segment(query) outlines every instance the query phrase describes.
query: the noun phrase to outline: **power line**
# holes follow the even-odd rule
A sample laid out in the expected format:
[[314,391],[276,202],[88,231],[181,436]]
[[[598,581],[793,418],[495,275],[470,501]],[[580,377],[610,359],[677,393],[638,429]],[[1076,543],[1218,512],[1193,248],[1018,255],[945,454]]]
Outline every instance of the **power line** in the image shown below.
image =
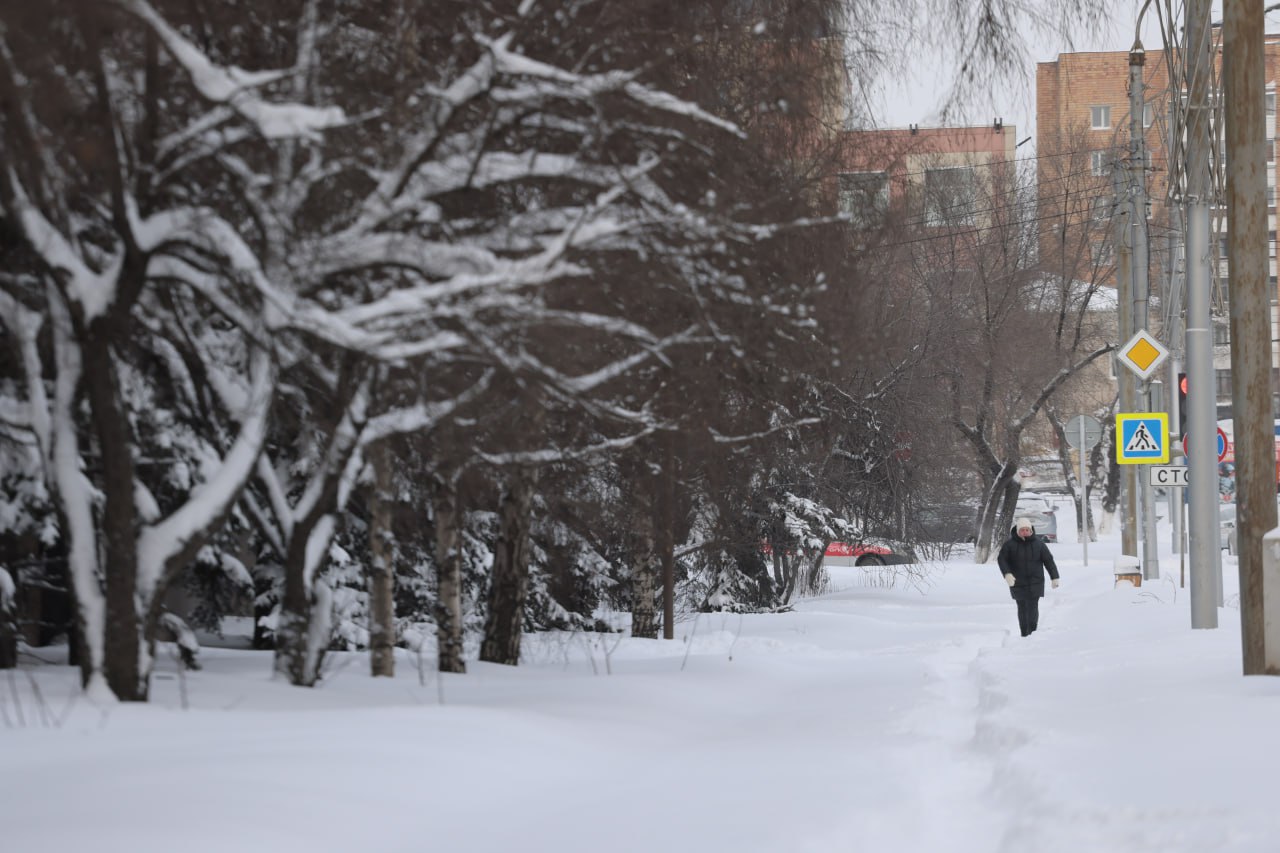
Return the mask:
[[[962,213],[968,216],[993,215],[1032,204],[1042,206],[1060,199],[1064,201],[1074,195],[1090,203],[1101,198],[1111,199],[1112,195],[1109,191],[1093,192],[1087,187],[1081,188],[1068,188],[1049,195],[1038,194],[1034,202],[1002,204],[983,208],[974,208],[968,203],[962,203],[931,209],[924,213],[906,219],[898,224],[902,227],[945,227],[945,223],[934,222],[934,218],[945,219],[947,213]],[[1066,174],[1046,183],[1060,183],[1070,179],[1093,173],[1091,169]],[[1064,209],[1042,217],[1046,219],[1070,216],[1072,212]],[[1019,188],[995,194],[991,197],[1003,197],[1015,194]]]
[[[981,233],[1010,227],[1014,227],[1052,220],[1061,219],[1064,214],[1059,211],[1049,214],[995,223],[983,226],[974,226],[961,229],[951,229],[939,234],[928,235],[908,240],[876,244],[873,248],[878,249],[894,248],[927,242]],[[1012,205],[1003,209],[1013,209]]]
[[[928,172],[952,168],[991,168],[1060,157],[1065,157],[1117,149],[1124,150],[1120,144],[1114,144],[1099,148],[1095,147],[1033,155],[1020,158],[996,159],[957,166],[941,166],[934,168],[926,167],[922,170],[905,172],[891,171],[886,168],[870,168],[842,171],[837,174],[884,174],[889,177],[898,178],[925,176]],[[925,157],[930,156],[942,156],[944,152],[923,152],[912,156]],[[975,154],[984,152],[954,152],[952,153]],[[909,155],[897,155],[900,157]]]

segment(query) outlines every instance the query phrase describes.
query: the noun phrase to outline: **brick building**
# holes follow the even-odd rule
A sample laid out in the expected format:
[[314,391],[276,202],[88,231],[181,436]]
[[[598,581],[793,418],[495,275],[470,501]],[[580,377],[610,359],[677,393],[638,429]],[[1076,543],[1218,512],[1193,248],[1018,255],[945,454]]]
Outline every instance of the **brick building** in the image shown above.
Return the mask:
[[[1039,214],[1047,226],[1042,229],[1041,256],[1050,263],[1075,264],[1077,277],[1100,280],[1114,287],[1114,261],[1112,221],[1115,170],[1126,168],[1129,158],[1129,59],[1127,51],[1063,54],[1055,61],[1038,64],[1036,77],[1037,159]],[[1145,173],[1151,206],[1153,281],[1162,269],[1156,239],[1168,233],[1168,77],[1162,52],[1150,52],[1142,70],[1147,94],[1142,124],[1148,153]],[[1063,258],[1065,244],[1067,253],[1077,246],[1088,252],[1078,259]]]
[[[1078,276],[1114,284],[1113,168],[1129,161],[1129,51],[1060,54],[1055,61],[1038,64],[1036,79],[1037,139],[1039,216],[1050,226],[1042,230],[1041,255],[1049,267],[1056,264]],[[1164,51],[1147,51],[1143,71],[1145,93],[1142,123],[1147,153],[1145,169],[1149,199],[1150,280],[1153,297],[1165,292],[1171,275],[1181,274],[1182,261],[1173,238],[1177,221],[1176,199],[1170,199],[1170,98],[1185,95],[1171,88]],[[1273,331],[1277,328],[1277,275],[1275,139],[1276,82],[1280,79],[1280,36],[1268,36],[1265,45],[1266,114],[1270,273]],[[1215,365],[1218,400],[1229,404],[1231,390],[1228,318],[1229,274],[1226,263],[1225,207],[1214,207],[1213,224],[1217,233],[1218,277],[1214,287]],[[1280,360],[1273,342],[1273,364]],[[1273,395],[1280,384],[1273,380]]]
[[969,226],[981,227],[990,217],[990,199],[1001,190],[1000,184],[1011,179],[1017,129],[998,120],[989,125],[964,127],[918,127],[846,131],[841,136],[838,172],[832,192],[839,210],[859,218],[869,227],[889,217],[914,225],[946,227]]

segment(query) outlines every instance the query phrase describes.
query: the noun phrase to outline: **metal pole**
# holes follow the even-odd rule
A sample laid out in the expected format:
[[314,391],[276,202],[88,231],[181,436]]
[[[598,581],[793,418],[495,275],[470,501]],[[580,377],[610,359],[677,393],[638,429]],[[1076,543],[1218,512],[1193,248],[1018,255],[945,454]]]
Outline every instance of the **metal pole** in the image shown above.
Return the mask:
[[1263,0],[1227,0],[1224,4],[1223,60],[1225,99],[1226,182],[1230,289],[1231,360],[1235,457],[1237,472],[1237,552],[1239,563],[1243,674],[1280,674],[1280,648],[1267,646],[1265,632],[1266,619],[1280,614],[1265,608],[1265,581],[1276,582],[1264,576],[1262,537],[1276,526],[1275,443],[1272,422],[1270,304],[1268,284],[1265,125]]
[[[1170,494],[1170,515],[1172,527],[1172,541],[1173,553],[1181,555],[1184,551],[1183,513],[1182,512],[1184,496],[1183,487],[1177,485]],[[1171,432],[1178,430],[1181,418],[1178,382],[1182,367],[1181,358],[1170,357],[1170,387],[1174,389],[1169,395],[1167,410],[1170,418]],[[1179,454],[1171,457],[1185,465],[1185,458]],[[1181,446],[1181,434],[1174,443],[1175,449]],[[1177,509],[1175,512],[1173,502],[1175,495],[1177,499]]]
[[[1145,51],[1140,40],[1136,39],[1129,53],[1130,140],[1130,191],[1133,286],[1132,290],[1134,330],[1149,330],[1149,254],[1147,212],[1145,128],[1143,122],[1145,111],[1145,93],[1143,75]],[[1141,506],[1142,532],[1142,567],[1144,580],[1159,578],[1158,547],[1155,518],[1154,490],[1145,476],[1137,479]],[[1149,384],[1144,382],[1139,407],[1144,412],[1153,411]]]
[[1089,538],[1088,519],[1088,497],[1089,475],[1086,463],[1086,441],[1085,418],[1081,417],[1079,421],[1079,437],[1078,450],[1081,478],[1080,517],[1081,542],[1083,551],[1083,566],[1088,567],[1088,542]]
[[[1178,431],[1176,447],[1180,451],[1174,459],[1185,466],[1187,460],[1181,449],[1185,431],[1182,427],[1182,418],[1179,381],[1184,370],[1185,332],[1183,319],[1185,250],[1185,222],[1179,207],[1170,204],[1169,211],[1171,229],[1169,235],[1169,288],[1166,296],[1165,317],[1165,342],[1171,350],[1169,387],[1175,390],[1170,394],[1168,407],[1171,428]],[[1183,487],[1176,487],[1177,511],[1171,509],[1173,552],[1179,555],[1180,586],[1185,586],[1186,534],[1184,522],[1186,493]],[[1174,115],[1173,105],[1169,108],[1167,151],[1176,152],[1181,141]]]
[[[1134,333],[1133,322],[1130,215],[1132,211],[1128,201],[1127,187],[1122,178],[1123,170],[1117,162],[1113,167],[1113,185],[1115,197],[1116,255],[1116,279],[1118,306],[1118,340],[1128,341]],[[1135,485],[1136,479],[1133,465],[1120,465],[1121,489],[1120,519],[1121,523],[1121,554],[1138,557],[1136,514],[1137,508]],[[1136,378],[1128,369],[1118,368],[1119,411],[1123,413],[1134,412]]]
[[1210,12],[1210,0],[1186,0],[1185,54],[1188,79],[1186,227],[1186,274],[1187,292],[1186,361],[1188,384],[1188,442],[1190,506],[1190,597],[1192,628],[1207,629],[1218,627],[1216,576],[1219,540],[1216,445],[1216,404],[1210,312],[1210,286],[1209,207],[1212,200],[1209,176],[1210,136],[1209,132]]

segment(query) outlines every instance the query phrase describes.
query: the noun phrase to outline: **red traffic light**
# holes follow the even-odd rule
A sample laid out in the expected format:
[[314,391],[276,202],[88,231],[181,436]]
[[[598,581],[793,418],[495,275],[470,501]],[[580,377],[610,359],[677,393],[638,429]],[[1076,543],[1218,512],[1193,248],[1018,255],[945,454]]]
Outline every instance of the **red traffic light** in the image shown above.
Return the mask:
[[1179,379],[1180,390],[1183,395],[1186,395],[1188,391],[1188,387],[1187,378],[1185,374]]

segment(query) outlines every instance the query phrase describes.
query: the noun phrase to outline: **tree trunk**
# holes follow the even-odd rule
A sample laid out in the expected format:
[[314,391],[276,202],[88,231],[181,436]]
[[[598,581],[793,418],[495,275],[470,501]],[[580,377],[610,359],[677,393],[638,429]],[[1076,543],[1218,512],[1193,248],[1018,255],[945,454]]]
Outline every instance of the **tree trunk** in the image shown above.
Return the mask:
[[16,619],[16,598],[13,580],[5,568],[0,568],[0,669],[12,669],[17,667],[17,639],[18,635]]
[[369,539],[372,557],[369,576],[369,635],[371,676],[393,677],[395,666],[394,653],[396,636],[395,623],[394,588],[396,547],[392,522],[394,503],[393,487],[394,481],[389,450],[385,442],[371,451],[371,460],[376,480],[370,496],[370,524]]
[[[1114,455],[1110,454],[1108,459],[1106,484],[1102,502],[1102,507],[1105,513],[1112,514],[1116,512],[1120,499],[1120,466]],[[1111,447],[1115,446],[1116,437],[1114,419],[1106,426],[1106,437],[1110,440],[1105,443]]]
[[88,392],[93,428],[101,458],[103,572],[105,576],[104,673],[108,687],[121,701],[146,701],[148,692],[149,669],[143,662],[143,612],[137,601],[136,517],[132,453],[133,443],[127,418],[121,407],[120,396],[108,334],[103,328],[94,328],[86,334],[84,386]]
[[657,639],[657,626],[655,604],[657,562],[655,558],[652,539],[646,536],[636,556],[632,577],[632,626],[631,633],[633,637]]
[[785,554],[779,558],[782,567],[783,579],[779,604],[789,604],[792,600],[796,591],[801,562],[801,558],[794,554]]
[[438,670],[442,672],[464,673],[466,669],[463,653],[462,584],[458,499],[456,482],[450,473],[446,472],[436,482],[432,492],[435,533],[435,553],[438,578],[437,599],[433,610],[437,626]]
[[329,640],[331,598],[327,586],[316,579],[324,560],[309,573],[306,561],[309,541],[313,535],[320,535],[325,541],[326,550],[330,536],[324,531],[314,531],[319,524],[332,525],[333,517],[324,517],[307,526],[300,522],[294,529],[285,556],[285,582],[276,631],[275,670],[285,676],[292,685],[311,687],[318,681],[320,665]]
[[528,581],[528,556],[532,501],[538,473],[535,467],[519,467],[512,475],[500,506],[500,533],[495,548],[493,571],[489,597],[489,606],[480,655],[481,660],[510,665],[518,665]]
[[824,567],[825,547],[817,556],[810,559],[806,565],[806,574],[804,586],[804,590],[807,595],[817,595],[821,593],[826,583],[826,573]]
[[663,639],[674,639],[675,531],[675,485],[676,477],[674,453],[674,433],[668,430],[663,436],[664,460],[661,473],[662,480],[659,504],[658,536],[659,554],[662,576]]
[[984,563],[999,549],[1013,520],[1013,513],[1021,487],[1013,478],[1018,466],[1017,458],[1001,467],[1000,473],[994,482],[981,515],[978,540],[975,546],[975,562]]

